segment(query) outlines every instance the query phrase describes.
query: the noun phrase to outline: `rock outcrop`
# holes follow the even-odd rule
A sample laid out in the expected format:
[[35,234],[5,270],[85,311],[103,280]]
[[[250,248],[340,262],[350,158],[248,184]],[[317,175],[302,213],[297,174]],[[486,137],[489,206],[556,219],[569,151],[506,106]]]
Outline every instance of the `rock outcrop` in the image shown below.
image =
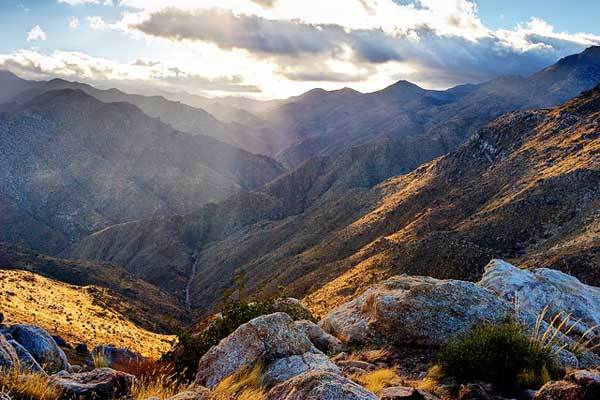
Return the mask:
[[377,396],[350,380],[330,372],[318,371],[312,371],[297,376],[271,389],[266,395],[265,400],[321,400],[325,399],[330,400],[377,400]]
[[8,342],[14,349],[18,357],[20,369],[26,371],[30,371],[35,373],[46,374],[44,370],[31,354],[21,344],[16,341],[11,339]]
[[[212,400],[211,392],[207,389],[202,387],[194,387],[190,389],[180,393],[165,400]],[[154,397],[147,400],[161,400]]]
[[380,396],[380,400],[439,400],[438,397],[419,389],[410,387],[397,386],[393,387],[384,388],[381,392]]
[[24,347],[27,351],[47,372],[51,373],[69,369],[69,364],[66,356],[62,349],[58,346],[52,337],[44,330],[38,327],[30,325],[20,325],[9,326],[6,330],[13,338],[17,342]]
[[401,344],[440,347],[458,335],[468,332],[472,326],[486,322],[500,322],[508,316],[511,310],[510,305],[493,293],[470,282],[451,280],[440,280],[428,277],[402,276],[393,277],[371,288],[354,300],[340,306],[329,313],[319,324],[326,331],[342,340],[346,344],[354,345],[373,344]]
[[62,371],[50,377],[51,382],[61,388],[64,395],[69,398],[84,399],[109,400],[115,398],[120,398],[128,394],[135,378],[131,375],[118,371],[107,368],[100,368],[89,372],[79,373],[70,373]]
[[266,364],[266,383],[271,384],[279,383],[280,379],[289,379],[295,374],[304,372],[311,369],[324,369],[336,371],[337,367],[322,353],[314,346],[306,335],[298,328],[287,314],[281,313],[276,313],[256,318],[241,326],[229,336],[212,348],[201,358],[195,382],[199,385],[213,388],[222,380],[228,376],[260,362]]
[[0,370],[8,370],[18,363],[18,357],[14,349],[6,339],[4,335],[0,332]]
[[562,381],[556,381],[550,382],[543,386],[534,397],[534,400],[595,400],[600,399],[600,370],[575,370],[568,373]]
[[577,324],[572,328],[573,333],[583,334],[591,328],[600,326],[600,288],[587,285],[583,283],[576,278],[556,270],[544,268],[529,270],[522,269],[501,260],[493,260],[486,266],[484,275],[478,284],[510,302],[518,301],[519,308],[534,315],[539,315],[546,307],[545,319],[549,321],[561,312],[564,316],[571,315],[570,321]]
[[94,367],[98,360],[105,367],[116,369],[120,367],[133,366],[142,363],[145,359],[143,356],[128,349],[124,348],[120,348],[110,345],[99,345],[94,348],[86,359],[85,362],[88,367]]
[[311,321],[305,320],[301,320],[299,321],[295,321],[295,325],[304,332],[304,333],[318,349],[327,354],[332,355],[338,354],[344,350],[343,344],[339,339],[334,336],[329,334],[316,324]]

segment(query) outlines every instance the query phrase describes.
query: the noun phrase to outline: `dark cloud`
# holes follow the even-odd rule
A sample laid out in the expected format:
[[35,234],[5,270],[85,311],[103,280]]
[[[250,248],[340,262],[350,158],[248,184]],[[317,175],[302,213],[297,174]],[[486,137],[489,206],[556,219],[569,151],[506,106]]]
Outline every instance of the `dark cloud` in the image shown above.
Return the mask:
[[360,68],[356,68],[352,73],[336,71],[319,59],[312,60],[305,60],[301,63],[290,63],[287,65],[282,65],[277,69],[277,73],[292,81],[305,82],[359,82],[368,79],[375,70],[371,65],[366,65]]
[[256,16],[236,15],[228,11],[206,10],[194,12],[188,12],[176,9],[167,9],[151,15],[149,19],[132,27],[147,34],[177,40],[195,40],[212,42],[225,49],[240,48],[258,53],[288,55],[316,54],[338,49],[343,40],[344,30],[338,26],[317,26],[296,22],[269,20]]
[[268,8],[272,8],[278,0],[251,0],[251,1],[260,5],[263,7]]
[[[211,42],[224,49],[238,48],[247,50],[258,58],[270,58],[276,62],[280,74],[293,81],[311,81],[350,82],[368,79],[369,74],[375,71],[374,65],[395,61],[409,63],[415,66],[418,72],[404,78],[424,82],[425,78],[439,82],[439,86],[486,80],[505,74],[528,74],[554,62],[559,57],[581,51],[584,46],[574,41],[530,33],[519,33],[531,45],[526,50],[515,48],[493,34],[474,40],[455,35],[441,34],[425,24],[410,31],[391,35],[379,29],[367,30],[350,30],[337,25],[314,25],[297,21],[269,20],[258,16],[236,15],[230,12],[210,10],[190,12],[173,9],[168,9],[152,14],[149,19],[134,27],[147,34],[177,40],[195,40]],[[327,69],[323,60],[349,61],[358,72],[354,74],[338,73]],[[448,23],[456,27],[464,27],[467,22],[458,18]],[[350,61],[347,56],[346,49],[351,49]]]

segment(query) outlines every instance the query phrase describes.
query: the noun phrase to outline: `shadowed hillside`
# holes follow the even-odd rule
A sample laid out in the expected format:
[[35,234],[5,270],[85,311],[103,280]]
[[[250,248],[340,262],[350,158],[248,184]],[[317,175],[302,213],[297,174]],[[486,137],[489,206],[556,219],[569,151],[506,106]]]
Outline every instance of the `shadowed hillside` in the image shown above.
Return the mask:
[[[124,248],[137,249],[130,256],[144,255],[146,262],[156,255],[180,254],[183,250],[193,255],[196,272],[191,282],[191,299],[196,307],[210,308],[214,305],[219,293],[231,286],[235,270],[248,276],[250,290],[262,282],[274,290],[278,284],[288,285],[295,295],[306,294],[335,279],[309,298],[315,310],[321,312],[350,297],[371,283],[400,272],[449,278],[477,279],[488,259],[495,257],[514,258],[527,265],[558,267],[593,284],[600,281],[593,266],[597,261],[597,241],[593,232],[597,223],[598,195],[598,129],[600,106],[600,90],[596,89],[556,109],[511,113],[488,125],[457,151],[419,168],[415,172],[389,180],[371,189],[355,187],[327,201],[294,205],[304,210],[300,215],[281,214],[281,202],[287,200],[274,192],[267,196],[251,195],[262,200],[239,220],[236,202],[227,202],[179,220],[143,221],[120,227],[113,227],[87,238],[73,254],[82,257],[125,260],[127,252],[116,251]],[[178,238],[158,250],[154,245],[161,237]],[[302,180],[287,186],[305,193]],[[171,255],[161,262],[181,262]],[[267,190],[282,186],[275,181]]]

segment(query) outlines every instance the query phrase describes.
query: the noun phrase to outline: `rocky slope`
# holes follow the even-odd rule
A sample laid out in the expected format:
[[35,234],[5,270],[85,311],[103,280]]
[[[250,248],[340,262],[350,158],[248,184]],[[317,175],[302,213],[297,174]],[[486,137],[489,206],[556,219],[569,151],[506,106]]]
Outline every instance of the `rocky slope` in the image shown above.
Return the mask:
[[[476,279],[482,274],[486,259],[500,256],[518,260],[524,264],[559,268],[591,283],[600,282],[595,265],[598,261],[598,133],[600,105],[600,89],[595,89],[555,109],[512,113],[501,118],[482,129],[457,151],[423,166],[410,174],[391,179],[373,188],[357,187],[345,190],[344,195],[320,202],[300,201],[275,189],[287,186],[305,194],[316,177],[304,180],[305,174],[293,183],[273,182],[263,194],[247,194],[247,199],[227,202],[180,219],[144,221],[111,228],[87,238],[73,251],[76,256],[125,262],[131,260],[158,261],[152,268],[181,263],[196,270],[189,286],[193,305],[208,310],[215,304],[219,293],[232,285],[234,271],[246,273],[249,290],[263,282],[273,289],[280,284],[287,285],[297,296],[319,289],[308,298],[314,310],[320,313],[361,292],[371,283],[401,272],[444,278]],[[285,214],[289,208],[302,209],[300,214]],[[324,173],[317,168],[311,173],[320,179]],[[254,204],[245,209],[242,204]],[[181,254],[192,255],[187,260]]]
[[[484,277],[477,283],[400,275],[374,286],[353,301],[341,304],[325,316],[317,325],[305,320],[295,321],[284,312],[261,315],[236,326],[234,330],[200,357],[195,378],[191,384],[169,384],[183,391],[174,396],[159,383],[139,389],[139,382],[126,372],[141,371],[134,366],[152,366],[147,359],[125,348],[103,345],[95,347],[82,366],[72,365],[56,338],[38,326],[0,322],[0,383],[10,367],[19,375],[18,381],[41,380],[50,389],[44,399],[73,398],[120,398],[151,399],[155,395],[168,400],[197,399],[204,400],[245,399],[270,400],[299,399],[357,400],[398,399],[451,400],[523,398],[540,400],[553,399],[593,400],[600,391],[600,357],[589,348],[576,343],[577,336],[582,334],[593,340],[600,332],[593,328],[579,334],[561,327],[552,314],[538,314],[538,305],[547,301],[546,292],[561,289],[561,315],[585,315],[585,323],[592,323],[600,309],[598,288],[586,285],[569,275],[543,269],[522,270],[501,260],[494,260],[487,265]],[[442,347],[483,324],[502,324],[510,316],[518,321],[520,328],[532,338],[552,337],[548,343],[555,381],[546,376],[538,384],[521,380],[521,385],[506,387],[493,382],[467,380],[447,375],[436,356]],[[4,394],[17,394],[15,380],[3,385]],[[493,358],[502,349],[486,349]],[[518,297],[523,300],[516,309],[514,301]],[[578,301],[582,296],[589,300],[584,304]],[[141,381],[150,377],[141,372]]]
[[0,150],[0,204],[2,225],[10,228],[2,230],[0,239],[55,254],[83,236],[111,225],[156,214],[186,213],[212,201],[222,200],[239,189],[257,187],[277,177],[283,170],[280,165],[267,157],[257,156],[206,136],[192,136],[176,131],[159,120],[147,116],[135,106],[125,103],[103,103],[79,90],[49,91],[8,112],[0,114],[0,138],[3,144]]

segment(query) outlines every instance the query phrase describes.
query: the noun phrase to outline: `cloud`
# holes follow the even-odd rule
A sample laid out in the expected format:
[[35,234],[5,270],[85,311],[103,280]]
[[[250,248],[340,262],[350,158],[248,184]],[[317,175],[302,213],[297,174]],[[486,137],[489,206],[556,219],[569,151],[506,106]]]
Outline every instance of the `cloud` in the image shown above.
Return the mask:
[[278,1],[276,0],[250,0],[266,8],[272,8],[275,4]]
[[75,6],[87,4],[101,4],[111,6],[113,5],[113,0],[58,0],[58,3],[66,4],[68,5]]
[[[198,42],[211,43],[224,50],[239,49],[246,51],[258,62],[276,63],[275,72],[292,81],[356,82],[369,79],[368,73],[378,74],[380,64],[402,64],[412,71],[410,78],[427,86],[449,86],[462,83],[487,80],[503,74],[528,74],[554,62],[557,58],[580,51],[587,46],[600,43],[600,37],[587,34],[572,34],[556,32],[553,26],[540,19],[532,18],[527,24],[518,26],[513,30],[492,31],[484,27],[477,16],[475,3],[464,0],[421,0],[417,2],[393,3],[390,13],[402,11],[416,16],[415,20],[391,26],[382,18],[380,27],[354,29],[340,24],[326,23],[319,24],[297,19],[270,19],[260,15],[235,13],[231,10],[203,9],[187,10],[167,8],[152,12],[140,23],[132,24],[129,28],[150,36],[177,42]],[[385,7],[386,0],[359,0],[366,16],[373,15],[379,18]],[[323,66],[332,62],[346,62],[357,72],[343,71],[336,77],[336,70]],[[283,6],[285,0],[273,7]]]
[[112,87],[131,88],[137,90],[185,90],[197,93],[216,91],[224,92],[253,93],[259,92],[260,88],[254,85],[246,83],[243,77],[237,75],[208,77],[197,74],[193,69],[187,69],[183,66],[168,64],[158,60],[138,59],[130,63],[121,63],[101,58],[94,57],[78,52],[55,51],[50,54],[44,54],[37,51],[27,50],[21,50],[10,54],[0,55],[0,69],[6,69],[27,79],[46,79],[59,77],[64,79],[80,81],[103,87]]
[[211,42],[224,49],[230,49],[237,48],[259,53],[281,55],[301,55],[307,53],[315,54],[340,48],[343,31],[340,26],[315,26],[297,21],[289,21],[269,20],[255,15],[236,15],[229,11],[210,10],[194,11],[185,11],[171,8],[151,14],[150,18],[132,27],[149,35],[171,39],[177,41],[187,40]]
[[27,39],[28,42],[35,41],[45,41],[47,38],[47,34],[42,29],[39,25],[36,25],[28,32]]
[[80,26],[80,22],[78,18],[74,17],[73,17],[69,19],[69,28],[72,29],[76,29]]
[[[508,29],[490,29],[479,18],[476,2],[467,0],[133,0],[106,1],[102,0],[56,0],[73,5],[110,3],[121,6],[121,16],[114,19],[91,16],[84,21],[94,30],[121,33],[136,49],[136,59],[124,64],[101,59],[86,60],[83,54],[77,57],[54,53],[45,55],[44,63],[33,63],[27,71],[40,67],[40,73],[59,76],[64,73],[76,79],[75,72],[80,71],[87,80],[96,80],[107,86],[112,79],[120,85],[182,89],[198,91],[256,93],[262,97],[282,97],[299,94],[316,86],[331,89],[349,86],[361,91],[377,90],[403,78],[429,88],[444,88],[458,84],[484,81],[506,74],[526,75],[553,63],[561,57],[578,52],[591,45],[600,43],[600,37],[592,34],[559,32],[548,22],[536,17]],[[7,61],[24,68],[27,62],[13,53]],[[32,55],[28,61],[40,60]]]
[[86,19],[91,29],[96,30],[105,30],[109,28],[109,27],[103,19],[102,17],[98,16],[88,16]]

